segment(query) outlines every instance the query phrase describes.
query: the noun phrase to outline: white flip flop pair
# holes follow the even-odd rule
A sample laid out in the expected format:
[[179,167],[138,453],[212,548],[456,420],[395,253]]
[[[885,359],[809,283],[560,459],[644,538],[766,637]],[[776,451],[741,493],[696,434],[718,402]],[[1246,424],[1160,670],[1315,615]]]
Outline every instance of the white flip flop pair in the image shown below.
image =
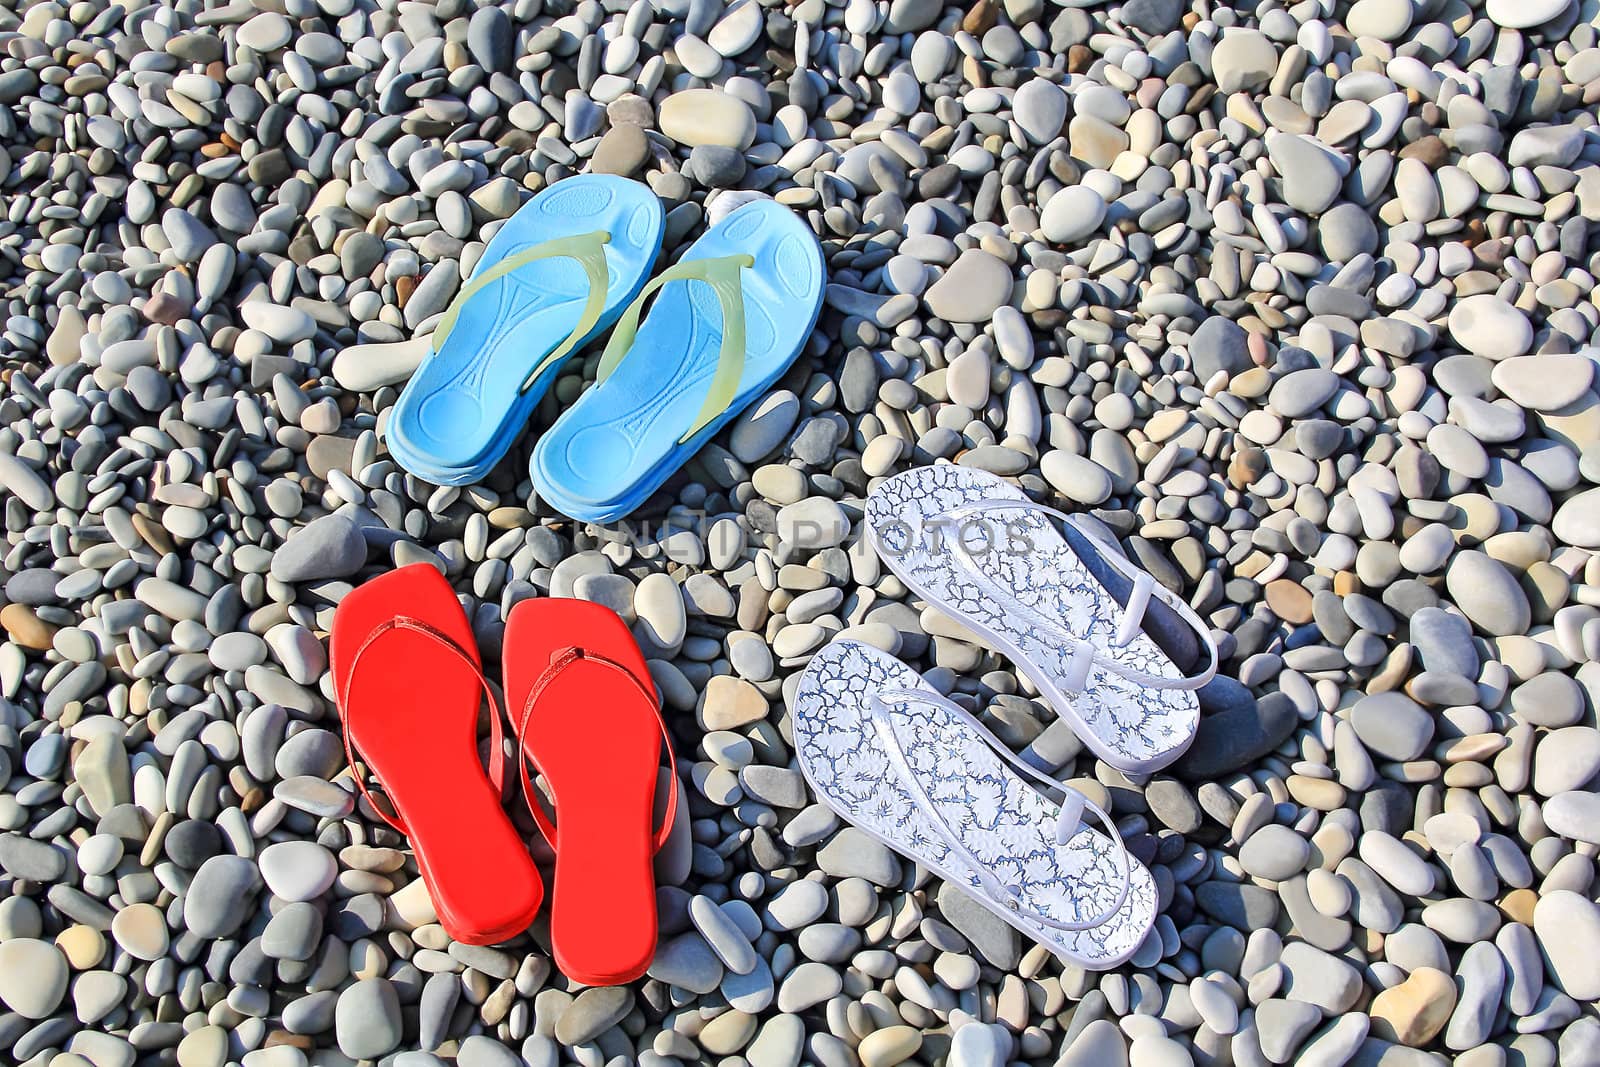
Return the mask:
[[[806,667],[793,700],[792,725],[800,768],[818,796],[843,818],[971,893],[979,902],[1066,961],[1097,970],[1116,966],[1136,953],[1154,923],[1158,899],[1150,872],[1129,854],[1110,816],[1082,795],[1021,761],[977,720],[892,656],[856,641],[837,641],[821,650]],[[1208,630],[1196,614],[1078,520],[1037,504],[994,476],[947,463],[903,473],[878,486],[866,503],[867,536],[892,569],[919,597],[947,612],[1012,659],[1099,757],[1127,772],[1149,771],[1175,760],[1192,742],[1198,718],[1196,690],[1214,675],[1218,656]],[[1198,660],[1207,651],[1210,666],[1189,676],[1170,657]],[[1061,796],[1053,802],[1030,786],[1030,778]],[[1086,826],[1084,814],[1093,813],[1107,833]],[[1065,522],[1064,535],[1049,523],[1051,515]]]

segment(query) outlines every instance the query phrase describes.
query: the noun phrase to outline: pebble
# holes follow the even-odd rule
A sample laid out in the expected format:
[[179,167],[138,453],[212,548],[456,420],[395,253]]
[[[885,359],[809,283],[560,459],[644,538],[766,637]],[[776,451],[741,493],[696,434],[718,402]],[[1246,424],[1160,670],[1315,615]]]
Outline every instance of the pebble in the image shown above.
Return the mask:
[[1551,525],[1551,531],[1565,543],[1578,547],[1590,549],[1600,549],[1600,489],[1589,489],[1568,498],[1555,513]]
[[1444,1042],[1447,1047],[1459,1051],[1476,1047],[1486,1039],[1501,1000],[1504,983],[1503,959],[1491,942],[1478,941],[1468,946],[1456,970],[1457,1005],[1446,1025]]
[[1061,1057],[1057,1062],[1058,1067],[1098,1067],[1102,1065],[1128,1064],[1128,1050],[1127,1043],[1115,1023],[1107,1019],[1093,1019],[1080,1029],[1063,1051]]
[[344,988],[338,998],[335,1015],[335,1033],[339,1051],[353,1059],[375,1059],[395,1049],[402,1039],[402,1022],[400,1001],[393,983],[383,977],[365,977]]
[[708,993],[717,988],[722,978],[723,968],[715,955],[699,934],[688,933],[661,944],[649,969],[650,976],[698,993]]
[[1273,998],[1262,1001],[1256,1008],[1255,1019],[1261,1051],[1269,1062],[1282,1064],[1291,1062],[1306,1037],[1322,1021],[1322,1013],[1314,1003]]
[[1091,459],[1061,450],[1053,450],[1040,459],[1040,471],[1049,484],[1069,500],[1087,506],[1094,506],[1105,502],[1113,493],[1115,486],[1111,475],[1102,467]]
[[1446,571],[1446,586],[1459,608],[1478,627],[1490,635],[1503,636],[1525,633],[1531,622],[1531,608],[1525,593],[1510,572],[1500,562],[1480,551],[1471,550],[1457,552]]
[[56,499],[51,487],[34,469],[16,455],[0,454],[0,485],[33,511],[45,511],[54,505]]
[[1280,959],[1287,974],[1286,992],[1289,999],[1314,1004],[1329,1012],[1343,1012],[1354,1006],[1362,990],[1360,975],[1348,962],[1300,941],[1286,944]]
[[758,958],[754,967],[747,974],[725,973],[718,989],[734,1010],[753,1015],[761,1013],[771,1004],[775,996],[775,986],[773,977],[767,964]]
[[761,8],[752,0],[736,0],[726,11],[713,27],[707,37],[707,42],[723,56],[728,57],[736,56],[752,46],[759,37],[764,27]]
[[699,717],[707,730],[729,730],[763,720],[770,709],[767,700],[753,684],[745,680],[726,676],[718,676],[711,681],[700,704]]
[[633,995],[626,987],[610,986],[584,990],[562,1013],[556,1024],[555,1036],[561,1044],[571,1046],[589,1043],[616,1025],[632,1007]]
[[972,249],[962,254],[927,292],[924,298],[930,311],[939,318],[958,323],[987,322],[1002,304],[1009,300],[1013,283],[1010,270],[995,256],[982,250]]
[[1212,70],[1218,86],[1223,92],[1229,93],[1256,88],[1266,83],[1278,65],[1277,53],[1270,39],[1258,30],[1239,28],[1223,34],[1211,53]]
[[184,898],[183,918],[186,929],[196,936],[206,938],[224,937],[238,929],[249,916],[240,903],[253,897],[261,885],[260,874],[254,862],[236,855],[215,855],[205,861],[197,870]]
[[38,882],[50,882],[60,877],[66,871],[66,856],[49,844],[28,839],[16,834],[0,835],[0,867],[15,878]]
[[1298,721],[1292,704],[1287,700],[1241,700],[1202,719],[1195,741],[1174,769],[1188,779],[1214,779],[1253,762],[1277,747],[1292,733]]
[[1452,340],[1471,353],[1493,360],[1501,360],[1524,355],[1532,343],[1534,331],[1525,314],[1494,293],[1483,293],[1467,297],[1456,303],[1450,312],[1448,325]]
[[806,1038],[804,1023],[797,1017],[789,1015],[779,1015],[771,1018],[764,1024],[746,1052],[746,1058],[753,1067],[795,1067],[799,1064]]
[[1310,842],[1287,827],[1269,823],[1250,835],[1241,848],[1239,855],[1241,865],[1251,874],[1272,881],[1282,881],[1300,872],[1304,867],[1311,850]]
[[894,885],[900,878],[900,861],[885,845],[853,828],[845,827],[817,855],[817,865],[824,873],[841,878],[860,877],[880,886]]
[[842,988],[842,979],[835,969],[826,964],[817,962],[805,962],[798,966],[784,978],[779,987],[776,1002],[779,1012],[801,1012],[820,1004],[839,993]]
[[354,573],[366,562],[367,546],[359,528],[344,515],[330,514],[317,519],[297,531],[272,557],[271,574],[278,581],[289,582],[344,577]]
[[1122,6],[1120,20],[1153,36],[1168,32],[1176,27],[1185,9],[1181,0],[1131,0]]
[[1485,9],[1487,16],[1498,26],[1509,29],[1525,29],[1541,25],[1562,15],[1571,7],[1571,0],[1532,0],[1528,3],[1518,4],[1511,3],[1507,0],[1489,0]]
[[12,937],[0,943],[0,1001],[24,1019],[40,1020],[50,1017],[67,993],[69,977],[67,962],[60,951],[51,943],[28,937]]
[[272,11],[264,11],[247,20],[239,29],[237,39],[240,44],[260,52],[272,52],[286,45],[293,37],[293,27],[283,15]]
[[1380,0],[1358,0],[1351,7],[1346,19],[1346,23],[1351,32],[1358,35],[1372,36],[1384,41],[1393,41],[1400,38],[1412,24],[1413,12],[1408,6],[1384,3]]
[[1061,133],[1070,109],[1068,94],[1054,83],[1041,78],[1035,78],[1025,82],[1013,96],[1013,116],[1018,126],[1033,144],[1047,145]]
[[776,516],[776,526],[779,538],[789,544],[813,550],[831,548],[843,543],[851,528],[851,522],[837,502],[823,497],[810,497],[783,507]]
[[1594,381],[1595,361],[1580,355],[1531,355],[1513,357],[1496,363],[1491,373],[1491,379],[1496,388],[1520,407],[1537,411],[1556,411],[1582,399]]
[[1196,892],[1197,902],[1204,911],[1218,920],[1239,930],[1247,930],[1270,924],[1277,918],[1279,906],[1276,896],[1266,889],[1252,885],[1235,885],[1219,882],[1207,882]]
[[1073,244],[1098,230],[1106,214],[1106,205],[1100,194],[1090,187],[1080,185],[1066,187],[1057,192],[1045,205],[1041,215],[1041,228],[1046,238],[1055,244]]
[[863,1067],[892,1067],[905,1061],[915,1054],[923,1043],[922,1034],[914,1027],[899,1025],[876,1030],[863,1039],[857,1051]]
[[1478,653],[1473,644],[1471,624],[1460,615],[1432,607],[1419,610],[1411,616],[1409,624],[1410,639],[1425,669],[1429,671],[1458,675],[1470,678],[1477,676],[1480,666]]
[[1434,736],[1434,720],[1415,702],[1400,692],[1388,692],[1361,698],[1351,710],[1349,721],[1365,748],[1380,757],[1401,762],[1417,758],[1425,750]]
[[690,902],[690,919],[730,973],[742,975],[748,974],[755,970],[758,958],[748,939],[726,912],[705,896],[696,896]]
[[1006,1063],[1013,1044],[1010,1034],[1001,1025],[969,1022],[955,1030],[952,1036],[948,1063],[953,1067],[1001,1067]]
[[[407,1067],[742,1061],[754,1066],[1250,1063],[1589,1063],[1596,775],[1598,469],[1591,233],[1600,213],[1592,108],[1600,54],[1592,18],[1570,0],[1440,4],[936,3],[382,4],[182,4],[153,18],[51,1],[9,13],[0,74],[4,387],[1,391],[0,953],[30,957],[26,988],[0,962],[0,1059],[30,1064],[288,1067],[358,1058]],[[658,863],[663,934],[647,982],[585,990],[560,976],[541,928],[490,949],[447,938],[404,838],[373,819],[345,769],[326,643],[335,605],[366,577],[412,561],[438,566],[461,597],[492,675],[510,606],[532,596],[585,596],[621,609],[647,657],[694,800]],[[799,358],[624,525],[573,524],[528,495],[524,450],[594,375],[593,350],[568,363],[505,460],[474,486],[439,487],[397,468],[386,447],[394,399],[431,350],[438,320],[499,230],[534,194],[584,171],[645,182],[668,214],[660,266],[742,202],[776,198],[819,237],[829,266],[825,304]],[[1096,788],[1159,886],[1158,929],[1116,973],[1060,968],[990,910],[837,819],[794,770],[787,696],[809,656],[838,633],[891,649],[1049,772]],[[1222,653],[1191,748],[1160,775],[1109,773],[1015,667],[933,613],[861,543],[863,501],[877,480],[939,459],[999,473],[1051,507],[1088,512],[1210,628]]]
[[1138,1067],[1190,1067],[1194,1061],[1187,1047],[1172,1038],[1150,1034],[1137,1037],[1132,1041],[1129,1052],[1129,1063]]
[[342,349],[334,359],[331,370],[334,377],[341,387],[352,392],[372,392],[384,386],[402,383],[411,376],[432,348],[430,337],[423,337],[401,341],[353,345]]
[[1196,378],[1200,381],[1208,381],[1219,372],[1226,371],[1230,376],[1245,371],[1251,365],[1246,332],[1235,323],[1221,317],[1213,316],[1205,320],[1190,338],[1189,353]]
[[1015,929],[982,906],[973,901],[970,896],[945,884],[940,891],[938,902],[940,912],[945,920],[970,942],[979,957],[993,965],[1008,970],[1016,966],[1021,957],[1019,937]]
[[260,874],[269,891],[286,902],[312,901],[333,886],[338,866],[332,854],[316,843],[307,841],[284,841],[268,846],[259,856]]
[[1581,1002],[1600,998],[1600,978],[1593,965],[1596,950],[1600,950],[1600,908],[1578,893],[1567,890],[1556,890],[1542,895],[1534,910],[1533,929],[1543,955],[1556,984],[1569,996]]
[[827,891],[818,881],[802,880],[790,884],[774,896],[766,912],[780,930],[801,930],[822,916],[828,905]]
[[1542,816],[1548,828],[1559,835],[1590,844],[1600,844],[1600,795],[1590,790],[1573,790],[1559,793],[1551,797],[1542,805]]
[[756,123],[748,104],[738,97],[717,89],[688,89],[672,95],[662,102],[658,111],[659,128],[668,138],[693,148],[711,145],[743,150],[751,144],[756,132]]
[[1312,215],[1319,215],[1333,204],[1340,192],[1343,175],[1336,157],[1324,147],[1308,137],[1293,133],[1283,133],[1268,140],[1268,151],[1275,168],[1282,177],[1285,197],[1290,206]]
[[642,128],[631,123],[614,127],[604,134],[596,148],[591,162],[595,172],[630,177],[639,172],[650,159],[650,143]]
[[227,1050],[228,1032],[219,1025],[205,1025],[189,1031],[178,1044],[176,1054],[178,1061],[182,1067],[219,1067],[227,1062]]
[[1380,831],[1369,830],[1362,834],[1359,843],[1359,853],[1362,860],[1390,885],[1401,892],[1414,897],[1428,896],[1436,885],[1433,871],[1422,858],[1408,848],[1403,842],[1391,835]]
[[147,903],[135,903],[118,911],[112,923],[111,932],[118,945],[136,959],[153,962],[163,957],[169,945],[169,937],[164,914],[159,908]]

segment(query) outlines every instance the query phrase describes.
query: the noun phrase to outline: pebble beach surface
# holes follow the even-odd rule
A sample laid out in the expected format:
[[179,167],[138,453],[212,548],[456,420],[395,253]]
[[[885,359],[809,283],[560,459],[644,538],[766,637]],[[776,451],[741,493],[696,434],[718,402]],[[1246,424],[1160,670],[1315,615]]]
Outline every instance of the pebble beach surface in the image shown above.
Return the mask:
[[[384,1059],[395,1067],[716,1063],[754,1067],[1315,1065],[1595,1067],[1600,1061],[1600,794],[1600,390],[1595,364],[1600,68],[1595,0],[981,1],[964,8],[929,0],[507,0],[237,0],[21,2],[0,8],[0,628],[0,1060],[37,1067],[287,1067]],[[636,625],[673,726],[689,801],[659,862],[663,939],[648,978],[630,987],[576,989],[553,968],[541,928],[495,949],[451,943],[437,923],[405,842],[360,805],[338,734],[325,648],[333,607],[354,582],[418,560],[441,566],[467,601],[485,661],[495,663],[506,610],[526,596],[581,596],[610,605]],[[831,276],[818,332],[785,380],[708,447],[620,533],[574,525],[529,496],[527,436],[481,485],[439,489],[400,472],[383,449],[385,415],[493,229],[538,189],[582,170],[638,177],[665,201],[668,254],[748,198],[774,196],[816,230]],[[911,661],[1031,760],[1105,803],[1157,881],[1164,913],[1134,962],[1104,976],[1069,968],[812,801],[788,747],[785,695],[810,655],[842,633]],[[1167,771],[1135,782],[1096,762],[1006,663],[911,597],[858,539],[862,500],[876,478],[942,458],[1006,475],[1062,509],[1091,511],[1214,628],[1225,660],[1192,751]],[[533,420],[535,433],[594,376],[595,352],[573,361]]]

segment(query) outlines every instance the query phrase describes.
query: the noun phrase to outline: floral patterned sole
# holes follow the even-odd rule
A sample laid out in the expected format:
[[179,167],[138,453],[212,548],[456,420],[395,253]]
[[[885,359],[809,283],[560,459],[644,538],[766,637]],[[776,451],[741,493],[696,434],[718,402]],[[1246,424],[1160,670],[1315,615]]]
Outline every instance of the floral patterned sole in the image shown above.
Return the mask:
[[[1007,767],[979,722],[941,697],[916,671],[876,648],[850,641],[835,641],[813,657],[802,676],[791,705],[791,722],[800,768],[817,796],[842,818],[972,895],[977,901],[1064,960],[1092,970],[1112,968],[1132,957],[1150,932],[1157,912],[1157,894],[1151,874],[1110,836],[1088,828],[1076,829],[1064,843],[1057,829],[1063,810]],[[880,694],[899,692],[919,698],[895,702],[894,741],[887,744],[873,721],[872,701]],[[1103,919],[1087,929],[1064,929],[1055,924],[1083,924]]]
[[[1010,658],[1099,758],[1126,773],[1148,773],[1172,763],[1192,744],[1199,718],[1199,703],[1182,670],[1145,631],[1134,632],[1126,642],[1118,641],[1123,606],[1083,558],[1099,555],[1093,543],[1069,526],[1066,537],[1043,515],[1023,507],[1032,504],[1020,489],[988,473],[941,462],[899,474],[879,485],[867,499],[865,514],[869,539],[892,571],[920,598],[959,621],[989,646]],[[1071,686],[1075,645],[1092,644],[1097,660],[1078,687]],[[985,581],[979,583],[945,537],[959,537],[969,560],[984,571]],[[947,518],[983,502],[982,511],[953,524]],[[1151,676],[1160,684],[1126,676],[1118,670]]]

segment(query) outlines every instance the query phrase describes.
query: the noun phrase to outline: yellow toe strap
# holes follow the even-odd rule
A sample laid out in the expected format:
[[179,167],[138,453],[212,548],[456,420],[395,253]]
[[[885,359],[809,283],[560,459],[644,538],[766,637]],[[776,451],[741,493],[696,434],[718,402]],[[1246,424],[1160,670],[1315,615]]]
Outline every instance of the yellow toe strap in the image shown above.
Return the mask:
[[658,275],[648,283],[619,319],[598,366],[598,381],[605,381],[632,347],[645,303],[661,287],[672,281],[698,281],[710,285],[718,298],[723,317],[722,338],[717,367],[704,402],[693,423],[679,439],[679,443],[686,443],[730,406],[737,394],[746,356],[746,333],[740,270],[753,266],[754,258],[747,253],[681,262]]

